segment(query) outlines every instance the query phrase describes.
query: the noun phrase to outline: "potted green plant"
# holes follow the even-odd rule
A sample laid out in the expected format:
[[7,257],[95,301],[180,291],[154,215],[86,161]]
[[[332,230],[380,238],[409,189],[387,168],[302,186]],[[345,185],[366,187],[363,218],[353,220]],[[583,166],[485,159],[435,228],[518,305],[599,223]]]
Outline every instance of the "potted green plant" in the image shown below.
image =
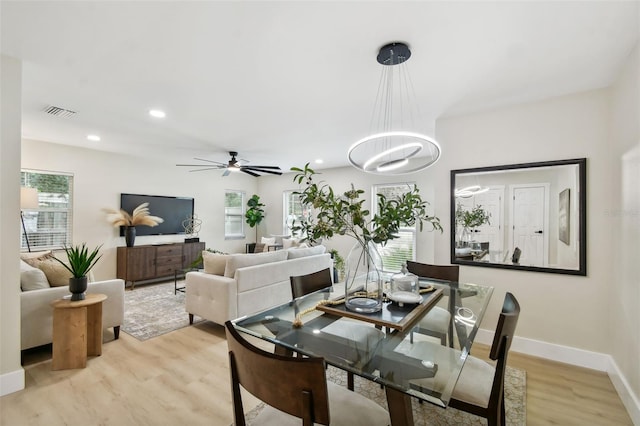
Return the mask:
[[490,225],[490,213],[483,209],[481,204],[476,205],[470,210],[464,209],[461,203],[458,203],[456,208],[455,217],[455,221],[456,227],[462,227],[461,231],[459,234],[459,238],[458,245],[461,246],[465,243],[467,243],[471,235],[470,231],[472,228],[476,228],[486,223]]
[[[311,215],[292,227],[295,232],[301,231],[312,243],[322,238],[329,239],[335,235],[346,235],[355,239],[355,245],[347,258],[345,284],[345,302],[348,309],[360,312],[376,312],[382,308],[382,283],[379,272],[382,265],[374,244],[384,245],[388,241],[399,237],[400,227],[418,225],[421,231],[425,223],[442,232],[439,218],[427,214],[427,202],[422,199],[416,186],[408,187],[404,194],[388,198],[382,194],[377,194],[377,213],[372,217],[364,205],[366,200],[360,198],[365,190],[356,189],[351,184],[351,189],[338,194],[328,185],[322,182],[317,183],[313,180],[317,173],[307,163],[303,169],[294,167],[290,169],[295,172],[294,181],[304,186],[303,190],[298,193],[302,203],[313,208],[316,215]],[[364,293],[354,292],[356,286],[364,288]],[[365,283],[361,284],[361,277],[365,277]]]
[[85,292],[87,288],[87,274],[95,265],[101,257],[97,255],[102,245],[98,246],[90,252],[84,242],[83,245],[71,247],[64,246],[68,261],[68,264],[55,257],[53,258],[63,265],[73,275],[69,280],[69,289],[72,294],[71,301],[85,300]]
[[345,260],[336,249],[332,249],[328,251],[330,253],[334,263],[334,281],[337,282],[341,281],[344,277],[345,267]]
[[256,244],[257,240],[258,231],[257,226],[261,223],[264,218],[264,209],[265,205],[260,202],[260,197],[255,193],[247,202],[247,210],[245,214],[246,222],[251,228],[256,227]]

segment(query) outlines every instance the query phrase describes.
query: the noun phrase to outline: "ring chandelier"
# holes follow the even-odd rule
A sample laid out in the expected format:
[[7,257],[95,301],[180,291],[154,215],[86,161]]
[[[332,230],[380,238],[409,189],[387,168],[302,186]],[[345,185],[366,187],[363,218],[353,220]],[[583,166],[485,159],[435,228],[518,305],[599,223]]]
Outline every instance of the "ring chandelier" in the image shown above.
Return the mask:
[[376,131],[354,143],[348,150],[348,161],[356,168],[369,173],[394,175],[412,173],[425,169],[435,163],[441,155],[441,148],[436,139],[407,129],[416,128],[414,124],[414,108],[409,95],[413,95],[413,86],[405,63],[411,55],[409,47],[405,43],[395,42],[385,45],[380,49],[377,60],[383,67],[372,119],[372,129],[377,127]]

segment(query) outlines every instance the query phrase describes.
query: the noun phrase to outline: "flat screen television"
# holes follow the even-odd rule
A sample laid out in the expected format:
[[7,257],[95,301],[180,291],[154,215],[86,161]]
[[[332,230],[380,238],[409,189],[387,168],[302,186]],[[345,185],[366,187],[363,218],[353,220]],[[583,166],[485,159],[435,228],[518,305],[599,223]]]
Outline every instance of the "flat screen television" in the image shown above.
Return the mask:
[[[131,214],[136,207],[143,203],[149,203],[148,207],[152,216],[157,216],[165,220],[155,227],[145,226],[136,226],[136,236],[156,235],[184,234],[183,221],[194,215],[194,199],[187,197],[180,197],[147,195],[122,193],[121,196],[120,208]],[[120,236],[124,236],[124,227],[120,227]]]

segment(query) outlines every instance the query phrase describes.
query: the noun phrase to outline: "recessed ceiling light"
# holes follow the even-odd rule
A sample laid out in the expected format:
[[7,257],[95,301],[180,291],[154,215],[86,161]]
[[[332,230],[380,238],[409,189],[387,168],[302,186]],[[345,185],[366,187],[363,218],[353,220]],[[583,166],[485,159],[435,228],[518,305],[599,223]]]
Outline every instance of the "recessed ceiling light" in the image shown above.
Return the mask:
[[323,162],[323,160],[321,159],[316,159],[315,162],[317,164],[322,164]]
[[156,118],[164,118],[166,117],[166,113],[164,111],[155,109],[153,109],[149,111],[149,115],[150,115]]
[[87,139],[91,141],[96,141],[96,142],[101,140],[100,136],[92,134],[88,135],[87,134]]

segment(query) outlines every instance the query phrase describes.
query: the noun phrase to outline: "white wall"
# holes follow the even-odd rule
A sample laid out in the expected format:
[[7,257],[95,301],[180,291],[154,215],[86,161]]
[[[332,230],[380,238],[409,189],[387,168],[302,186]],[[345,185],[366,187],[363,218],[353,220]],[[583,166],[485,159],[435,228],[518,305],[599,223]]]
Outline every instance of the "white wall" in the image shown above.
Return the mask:
[[[244,252],[245,240],[224,240],[224,189],[243,190],[249,196],[254,193],[257,186],[256,178],[235,174],[223,178],[218,171],[191,173],[168,162],[159,162],[141,158],[32,140],[22,140],[22,168],[74,173],[73,244],[85,242],[91,247],[103,244],[103,256],[94,269],[94,277],[100,280],[116,277],[116,247],[124,245],[124,237],[120,237],[118,230],[108,223],[103,208],[120,208],[120,193],[194,197],[196,215],[203,221],[199,237],[210,248],[231,252]],[[165,236],[141,236],[136,238],[135,245],[184,241],[185,235],[169,235]],[[253,230],[249,229],[247,233],[248,241],[253,241]]]
[[[606,211],[607,229],[613,236],[613,245],[611,253],[612,270],[609,282],[611,311],[608,329],[613,344],[609,348],[622,377],[627,380],[635,395],[635,405],[640,399],[640,224],[640,81],[640,46],[637,45],[612,90],[611,115],[612,157],[612,173],[608,179],[612,194],[611,208]],[[640,407],[635,412],[629,410],[637,424],[640,424]],[[629,401],[625,401],[628,407],[633,404]]]
[[20,289],[19,260],[18,254],[20,241],[20,212],[19,193],[20,181],[19,176],[21,120],[21,62],[3,55],[1,59],[0,75],[1,79],[0,88],[0,162],[2,166],[0,170],[0,193],[2,201],[0,211],[0,395],[10,393],[24,388],[24,372],[21,366],[20,353],[20,312],[19,293]]
[[[491,284],[496,289],[482,327],[489,330],[494,329],[505,292],[511,290],[520,301],[522,309],[517,332],[518,336],[607,354],[611,342],[605,320],[609,314],[608,302],[611,274],[610,263],[601,261],[611,255],[612,240],[603,210],[611,204],[611,193],[608,182],[601,178],[609,175],[611,171],[608,148],[608,91],[602,90],[556,98],[545,101],[513,106],[482,113],[438,120],[437,135],[444,151],[452,154],[439,163],[437,181],[448,181],[448,170],[452,169],[587,157],[588,205],[587,252],[588,277],[461,266],[461,280]],[[448,187],[443,185],[436,195],[436,204],[440,216],[448,215]],[[449,253],[442,249],[449,246],[445,235],[436,240],[436,259],[440,264],[449,262]]]

